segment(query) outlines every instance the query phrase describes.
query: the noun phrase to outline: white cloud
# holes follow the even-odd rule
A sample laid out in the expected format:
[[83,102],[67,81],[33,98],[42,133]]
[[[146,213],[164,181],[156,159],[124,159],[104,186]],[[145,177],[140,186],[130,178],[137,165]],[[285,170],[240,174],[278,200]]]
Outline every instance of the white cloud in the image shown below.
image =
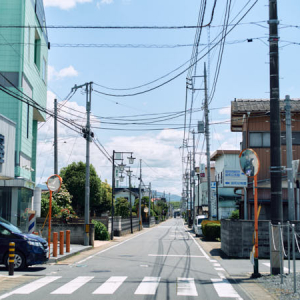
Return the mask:
[[101,0],[101,2],[99,3],[104,4],[109,4],[113,3],[113,0]]
[[113,0],[102,0],[98,2],[97,3],[96,5],[98,9],[100,9],[102,5],[108,5],[113,3],[115,1]]
[[52,66],[49,65],[48,68],[48,77],[49,81],[54,80],[58,80],[70,77],[77,77],[79,74],[79,72],[71,65],[58,71]]
[[224,115],[230,115],[231,113],[231,107],[229,106],[224,108],[223,108],[218,111],[219,114]]
[[63,10],[68,10],[75,7],[78,4],[86,3],[90,3],[94,0],[44,0],[44,3],[45,7],[57,7]]

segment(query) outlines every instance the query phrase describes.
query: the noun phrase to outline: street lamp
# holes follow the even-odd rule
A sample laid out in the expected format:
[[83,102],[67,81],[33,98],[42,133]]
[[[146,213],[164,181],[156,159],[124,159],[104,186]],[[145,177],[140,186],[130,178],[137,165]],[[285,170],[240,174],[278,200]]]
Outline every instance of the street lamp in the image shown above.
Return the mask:
[[119,177],[120,182],[123,182],[125,177],[126,176],[123,176],[122,172],[121,175]]
[[132,216],[132,204],[131,197],[132,199],[131,192],[131,175],[132,171],[130,170],[130,166],[129,169],[126,170],[127,174],[129,177],[129,193],[130,197],[129,195],[130,199],[130,221],[131,231],[131,235],[133,232]]
[[[123,154],[130,154],[129,161],[130,164],[133,164],[135,158],[132,155],[133,152],[117,152],[113,150],[113,154],[112,159],[113,159],[112,166],[112,205],[111,214],[112,218],[111,223],[111,240],[113,240],[114,232],[113,226],[114,216],[114,203],[115,183],[115,160],[120,160],[122,161],[120,165],[118,166],[121,173],[123,172],[126,165],[124,164],[123,163]],[[124,176],[121,174],[120,180],[121,182],[124,180]],[[116,154],[120,154],[119,155],[117,159]]]

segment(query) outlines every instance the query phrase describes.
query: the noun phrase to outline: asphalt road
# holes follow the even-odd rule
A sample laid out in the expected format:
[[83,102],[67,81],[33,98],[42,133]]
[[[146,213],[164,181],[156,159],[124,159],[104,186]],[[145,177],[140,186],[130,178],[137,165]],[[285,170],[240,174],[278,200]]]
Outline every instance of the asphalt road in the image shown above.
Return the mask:
[[5,294],[0,295],[0,299],[32,299],[106,299],[144,299],[148,300],[185,299],[250,299],[237,284],[225,278],[226,272],[218,261],[210,258],[204,251],[184,226],[182,219],[172,219],[152,229],[145,229],[141,233],[101,251],[95,253],[81,260],[69,265],[55,265],[37,269],[34,273],[34,280],[25,284]]

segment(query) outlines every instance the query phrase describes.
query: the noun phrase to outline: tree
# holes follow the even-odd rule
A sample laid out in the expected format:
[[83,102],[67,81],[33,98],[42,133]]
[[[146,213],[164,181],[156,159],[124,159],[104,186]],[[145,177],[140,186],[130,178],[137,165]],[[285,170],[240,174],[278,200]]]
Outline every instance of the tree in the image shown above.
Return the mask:
[[129,216],[130,210],[128,200],[125,198],[121,197],[116,199],[115,206],[116,213],[115,214],[124,218],[128,218]]
[[[84,212],[85,202],[85,184],[86,176],[85,174],[86,164],[82,162],[74,162],[61,170],[60,175],[62,177],[63,181],[70,193],[73,197],[73,206],[78,215],[83,216]],[[91,209],[98,213],[105,212],[110,209],[110,204],[109,199],[111,190],[107,182],[101,182],[100,178],[99,178],[93,165],[90,165],[90,205]]]
[[[62,184],[61,188],[58,193],[53,193],[52,196],[52,217],[61,218],[62,218],[66,221],[68,221],[72,218],[77,218],[75,211],[73,210],[72,203],[72,197],[66,188],[64,184]],[[49,210],[49,201],[50,197],[49,192],[46,192],[42,194],[41,205],[41,216],[43,217],[47,217]]]

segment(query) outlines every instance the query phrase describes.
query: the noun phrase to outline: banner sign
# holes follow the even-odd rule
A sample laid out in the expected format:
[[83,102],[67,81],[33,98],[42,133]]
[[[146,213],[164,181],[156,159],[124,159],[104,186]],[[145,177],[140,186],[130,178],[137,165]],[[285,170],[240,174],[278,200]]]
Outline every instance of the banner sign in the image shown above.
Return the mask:
[[239,169],[224,169],[224,187],[247,187],[247,176]]

